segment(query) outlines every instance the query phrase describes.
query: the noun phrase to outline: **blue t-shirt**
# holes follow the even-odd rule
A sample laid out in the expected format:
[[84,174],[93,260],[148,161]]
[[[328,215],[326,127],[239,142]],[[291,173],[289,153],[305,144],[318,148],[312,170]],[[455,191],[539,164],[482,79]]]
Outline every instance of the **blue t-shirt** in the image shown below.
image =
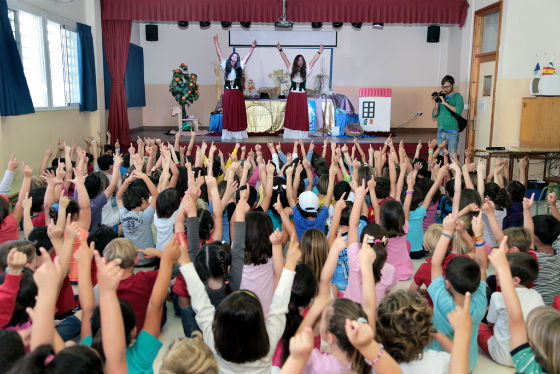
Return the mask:
[[423,221],[424,218],[427,214],[426,210],[422,204],[421,206],[414,210],[409,213],[409,230],[407,234],[407,240],[411,243],[411,247],[410,251],[413,252],[419,251],[423,249],[424,238]]
[[325,223],[329,216],[327,207],[324,206],[320,208],[314,220],[302,217],[302,216],[297,206],[293,207],[293,220],[298,238],[300,241],[304,232],[309,229],[313,228],[317,228],[324,232]]
[[[447,318],[447,314],[455,310],[455,303],[451,295],[446,288],[445,278],[442,275],[431,282],[428,288],[428,292],[433,302],[433,324],[436,329],[448,337],[453,341],[454,331]],[[471,296],[471,303],[470,312],[472,319],[472,329],[469,353],[469,372],[472,371],[477,361],[478,351],[477,339],[479,327],[479,324],[485,316],[487,306],[486,285],[485,281],[480,281],[479,287]],[[441,346],[435,339],[428,347],[438,351],[444,351]]]
[[[347,248],[344,248],[339,254],[335,271],[333,275],[332,283],[336,285],[339,291],[345,291],[347,287],[348,283],[349,270],[348,263]],[[341,235],[347,239],[348,237],[348,232]]]
[[[142,329],[135,342],[135,343],[126,350],[126,357],[128,369],[128,374],[153,374],[153,363],[162,345],[160,341],[149,333]],[[92,343],[92,336],[87,336],[79,343],[91,347]]]

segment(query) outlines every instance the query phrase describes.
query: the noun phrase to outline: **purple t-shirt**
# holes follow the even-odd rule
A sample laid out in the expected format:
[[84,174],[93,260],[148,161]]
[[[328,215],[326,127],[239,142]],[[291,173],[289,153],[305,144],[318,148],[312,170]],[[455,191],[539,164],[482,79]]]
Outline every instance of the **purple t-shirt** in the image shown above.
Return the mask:
[[[102,215],[102,209],[107,202],[107,197],[103,191],[101,194],[94,198],[90,200],[91,217],[91,221],[89,231],[91,232],[95,227],[101,223]],[[78,193],[75,189],[73,198],[77,201],[78,199]]]

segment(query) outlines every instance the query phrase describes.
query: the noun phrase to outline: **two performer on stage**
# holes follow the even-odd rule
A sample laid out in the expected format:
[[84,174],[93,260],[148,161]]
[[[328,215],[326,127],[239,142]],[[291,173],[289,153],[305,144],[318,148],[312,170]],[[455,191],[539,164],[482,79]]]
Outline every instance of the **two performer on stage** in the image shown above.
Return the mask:
[[[214,38],[215,47],[225,77],[223,104],[222,139],[248,139],[246,111],[242,83],[242,75],[247,63],[251,56],[256,45],[256,41],[253,42],[249,51],[242,61],[239,54],[235,52],[231,54],[227,60],[223,59],[218,41],[217,34]],[[291,84],[285,111],[284,130],[284,138],[291,139],[303,139],[308,137],[309,127],[306,87],[306,81],[323,50],[322,44],[319,50],[310,63],[308,71],[306,61],[302,55],[297,55],[291,65],[280,44],[278,42],[277,47],[290,73]]]

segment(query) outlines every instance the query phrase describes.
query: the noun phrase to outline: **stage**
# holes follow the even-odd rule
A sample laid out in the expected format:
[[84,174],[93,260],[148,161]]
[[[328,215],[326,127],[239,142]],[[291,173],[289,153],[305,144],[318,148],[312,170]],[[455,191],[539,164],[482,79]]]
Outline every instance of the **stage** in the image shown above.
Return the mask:
[[[419,140],[422,140],[423,146],[421,157],[427,157],[427,143],[436,137],[437,128],[396,128],[390,130],[394,135],[392,138],[396,146],[403,139],[406,151],[410,156],[414,155]],[[268,154],[267,143],[272,142],[276,144],[281,143],[283,152],[291,151],[293,140],[283,138],[281,134],[274,136],[251,136],[247,139],[241,140],[238,143],[252,147],[257,144],[261,145],[266,158]],[[131,138],[134,142],[138,136],[143,137],[158,138],[166,142],[174,142],[175,138],[174,135],[166,135],[165,133],[176,128],[154,127],[144,127],[131,129]],[[201,135],[197,135],[195,139],[195,144],[200,144],[204,141],[209,144],[213,142],[225,153],[230,152],[235,147],[236,140],[226,140],[222,141],[221,136]],[[327,137],[311,137],[303,141],[307,144],[313,141],[315,145],[315,152],[320,154],[322,150],[323,139],[327,138],[329,142],[333,139],[336,144],[353,144],[353,137]],[[377,149],[382,146],[386,139],[385,137],[358,137],[359,143],[366,154],[370,144]],[[183,146],[189,143],[188,132],[182,138],[180,142]],[[202,127],[198,130],[207,130]]]

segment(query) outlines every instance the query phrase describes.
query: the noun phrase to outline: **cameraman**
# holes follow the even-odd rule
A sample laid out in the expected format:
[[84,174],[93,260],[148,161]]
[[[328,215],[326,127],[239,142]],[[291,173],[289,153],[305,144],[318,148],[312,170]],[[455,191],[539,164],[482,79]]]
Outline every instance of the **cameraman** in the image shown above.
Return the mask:
[[453,152],[457,152],[457,148],[459,140],[459,132],[457,120],[453,117],[449,111],[453,111],[459,115],[462,113],[464,106],[463,98],[461,94],[453,91],[454,79],[451,75],[447,75],[441,80],[442,95],[432,96],[432,100],[434,100],[434,107],[432,113],[433,118],[437,118],[438,127],[437,138],[437,144],[441,145],[446,139],[448,143],[448,149],[450,156]]

